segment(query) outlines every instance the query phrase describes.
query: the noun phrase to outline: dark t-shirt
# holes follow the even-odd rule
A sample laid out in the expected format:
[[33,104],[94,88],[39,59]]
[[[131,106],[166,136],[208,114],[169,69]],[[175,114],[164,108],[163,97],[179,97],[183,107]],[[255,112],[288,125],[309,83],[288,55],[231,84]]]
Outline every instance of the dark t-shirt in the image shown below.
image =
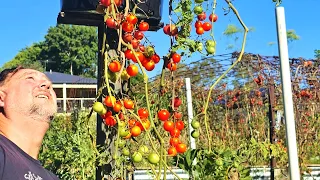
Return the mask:
[[0,180],[59,180],[57,176],[42,167],[39,161],[33,158],[22,150],[18,146],[8,139],[0,134]]

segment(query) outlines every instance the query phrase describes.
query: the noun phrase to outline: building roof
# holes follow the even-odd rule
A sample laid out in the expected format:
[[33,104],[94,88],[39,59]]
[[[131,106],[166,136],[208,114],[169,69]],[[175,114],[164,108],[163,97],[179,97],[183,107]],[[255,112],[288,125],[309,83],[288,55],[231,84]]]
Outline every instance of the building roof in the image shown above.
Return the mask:
[[53,84],[64,84],[62,83],[71,84],[97,84],[97,79],[91,78],[89,78],[78,76],[67,74],[62,73],[58,72],[54,72],[50,71],[51,72],[44,72],[50,80],[51,80]]

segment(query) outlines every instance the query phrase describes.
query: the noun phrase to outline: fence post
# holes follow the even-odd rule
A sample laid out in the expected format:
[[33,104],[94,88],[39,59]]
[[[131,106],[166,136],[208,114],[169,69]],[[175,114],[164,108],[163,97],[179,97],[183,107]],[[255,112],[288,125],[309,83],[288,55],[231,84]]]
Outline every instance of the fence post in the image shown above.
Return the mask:
[[[268,89],[269,95],[269,114],[270,136],[270,140],[271,144],[275,144],[276,138],[275,130],[275,126],[276,122],[275,123],[274,107],[275,97],[274,80],[272,76],[269,83],[269,91]],[[270,179],[273,180],[275,179],[275,175],[274,170],[276,166],[276,161],[274,157],[271,157],[270,160]],[[271,148],[270,151],[271,152],[272,152]]]
[[196,147],[195,139],[193,137],[192,139],[191,133],[194,129],[192,128],[191,124],[193,117],[193,109],[192,102],[191,85],[190,78],[185,78],[186,87],[187,103],[188,116],[189,128],[189,133],[190,143],[191,149],[195,149]]
[[300,173],[298,157],[296,136],[295,121],[293,105],[292,91],[291,76],[290,70],[288,50],[286,28],[285,18],[284,7],[276,7],[276,17],[277,31],[278,45],[280,61],[280,70],[281,76],[282,90],[284,110],[285,121],[286,131],[286,136],[288,148],[288,156],[289,164],[290,180],[300,180]]

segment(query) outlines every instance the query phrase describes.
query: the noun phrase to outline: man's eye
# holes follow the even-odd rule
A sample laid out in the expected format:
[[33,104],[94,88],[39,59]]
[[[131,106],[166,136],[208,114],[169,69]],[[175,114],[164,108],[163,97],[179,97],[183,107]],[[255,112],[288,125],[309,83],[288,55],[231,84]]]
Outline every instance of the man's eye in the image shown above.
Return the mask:
[[30,76],[26,78],[29,79],[33,79],[31,80],[35,79],[31,76]]

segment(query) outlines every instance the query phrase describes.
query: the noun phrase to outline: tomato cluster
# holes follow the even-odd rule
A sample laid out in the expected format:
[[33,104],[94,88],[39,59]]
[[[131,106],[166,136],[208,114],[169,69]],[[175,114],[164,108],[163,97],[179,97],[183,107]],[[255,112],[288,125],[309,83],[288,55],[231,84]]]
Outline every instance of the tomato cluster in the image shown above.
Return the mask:
[[[121,25],[122,33],[122,38],[123,42],[127,44],[126,48],[123,49],[125,58],[132,61],[134,64],[129,65],[126,69],[122,71],[122,78],[127,79],[130,77],[136,76],[140,70],[136,64],[139,60],[145,70],[150,71],[154,70],[156,64],[160,62],[160,56],[155,53],[153,46],[149,45],[146,47],[140,42],[145,39],[144,32],[149,30],[149,23],[142,21],[138,23],[138,18],[133,14],[129,14],[124,18],[118,17],[117,19],[110,17],[106,19],[106,27],[114,29],[119,29]],[[112,61],[109,65],[110,71],[115,72],[119,72],[121,69],[121,65],[115,66]]]
[[181,119],[182,117],[182,113],[177,111],[176,110],[173,114],[173,120],[169,119],[171,118],[171,116],[170,112],[166,109],[162,109],[158,111],[157,116],[158,114],[158,119],[163,122],[163,129],[169,133],[170,134],[170,138],[169,142],[170,146],[168,150],[168,155],[171,156],[175,156],[179,153],[183,153],[186,152],[187,148],[186,144],[182,143],[179,138],[182,130],[185,128],[185,124],[184,123]]

